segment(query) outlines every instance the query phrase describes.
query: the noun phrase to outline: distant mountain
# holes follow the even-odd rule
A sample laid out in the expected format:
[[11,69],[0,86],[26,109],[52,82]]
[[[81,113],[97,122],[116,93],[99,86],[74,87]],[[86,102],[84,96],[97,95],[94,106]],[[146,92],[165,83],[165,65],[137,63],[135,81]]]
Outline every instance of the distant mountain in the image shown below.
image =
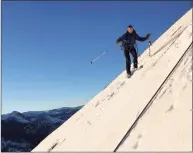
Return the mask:
[[4,152],[28,152],[30,151],[36,146],[46,137],[63,123],[67,120],[75,113],[83,107],[84,106],[78,106],[80,107],[75,107],[73,108],[67,107],[45,111],[31,111],[22,113],[15,111],[11,113],[2,115],[1,118],[1,135],[2,133],[1,140],[1,151]]

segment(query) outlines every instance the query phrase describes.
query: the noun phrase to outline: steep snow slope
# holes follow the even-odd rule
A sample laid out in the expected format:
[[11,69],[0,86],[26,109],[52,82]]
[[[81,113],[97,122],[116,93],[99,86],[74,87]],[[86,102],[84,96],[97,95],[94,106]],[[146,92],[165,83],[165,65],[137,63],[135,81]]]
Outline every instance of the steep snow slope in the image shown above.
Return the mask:
[[[151,57],[148,56],[148,48],[139,58],[139,63],[143,65],[143,68],[134,74],[131,79],[126,79],[125,75],[125,71],[116,78],[113,82],[97,95],[86,105],[66,122],[41,142],[33,151],[117,151],[117,146],[135,121],[139,115],[155,94],[160,88],[162,84],[173,70],[179,60],[189,47],[192,42],[192,9],[191,9],[164,33],[158,40],[154,42],[151,48]],[[176,147],[170,146],[170,150],[175,150]],[[163,150],[162,147],[157,147],[157,151]],[[191,150],[187,144],[188,147],[180,149],[183,149]],[[151,143],[158,141],[152,139]],[[171,121],[175,119],[175,117],[170,119]],[[122,150],[130,149],[126,147]],[[183,118],[180,120],[184,120],[188,118]],[[152,116],[150,117],[156,118],[156,116]]]
[[192,52],[193,50],[191,45],[190,47],[171,76],[168,79],[160,91],[156,96],[152,104],[141,119],[139,120],[134,129],[127,136],[124,142],[117,151],[180,151],[191,151],[192,145]]

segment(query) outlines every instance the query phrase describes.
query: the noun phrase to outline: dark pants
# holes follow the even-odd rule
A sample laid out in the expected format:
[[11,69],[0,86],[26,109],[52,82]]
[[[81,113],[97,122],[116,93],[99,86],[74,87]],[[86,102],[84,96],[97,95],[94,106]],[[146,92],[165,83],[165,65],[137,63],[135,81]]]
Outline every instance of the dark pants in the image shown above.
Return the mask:
[[124,54],[126,59],[126,69],[127,73],[131,73],[130,69],[131,65],[130,54],[130,52],[133,57],[134,68],[137,68],[138,66],[138,58],[137,53],[135,47],[131,47],[131,48],[124,50]]

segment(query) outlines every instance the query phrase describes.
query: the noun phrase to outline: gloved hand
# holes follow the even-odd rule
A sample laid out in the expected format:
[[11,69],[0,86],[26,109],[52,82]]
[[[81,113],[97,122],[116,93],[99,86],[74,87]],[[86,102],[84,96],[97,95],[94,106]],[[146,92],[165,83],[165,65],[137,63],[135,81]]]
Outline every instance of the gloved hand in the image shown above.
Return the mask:
[[146,35],[147,39],[149,39],[151,35],[151,33],[149,33]]

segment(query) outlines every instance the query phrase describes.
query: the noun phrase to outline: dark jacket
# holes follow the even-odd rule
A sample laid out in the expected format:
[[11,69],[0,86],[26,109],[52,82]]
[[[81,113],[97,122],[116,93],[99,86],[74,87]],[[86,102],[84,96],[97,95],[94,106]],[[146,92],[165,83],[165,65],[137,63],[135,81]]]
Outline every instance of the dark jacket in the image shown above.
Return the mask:
[[130,48],[130,47],[135,45],[136,44],[136,40],[140,41],[144,41],[148,39],[148,36],[144,37],[140,37],[136,32],[134,29],[133,33],[131,33],[127,32],[117,39],[117,43],[120,43],[121,42],[123,47],[125,48],[123,49],[127,49]]

